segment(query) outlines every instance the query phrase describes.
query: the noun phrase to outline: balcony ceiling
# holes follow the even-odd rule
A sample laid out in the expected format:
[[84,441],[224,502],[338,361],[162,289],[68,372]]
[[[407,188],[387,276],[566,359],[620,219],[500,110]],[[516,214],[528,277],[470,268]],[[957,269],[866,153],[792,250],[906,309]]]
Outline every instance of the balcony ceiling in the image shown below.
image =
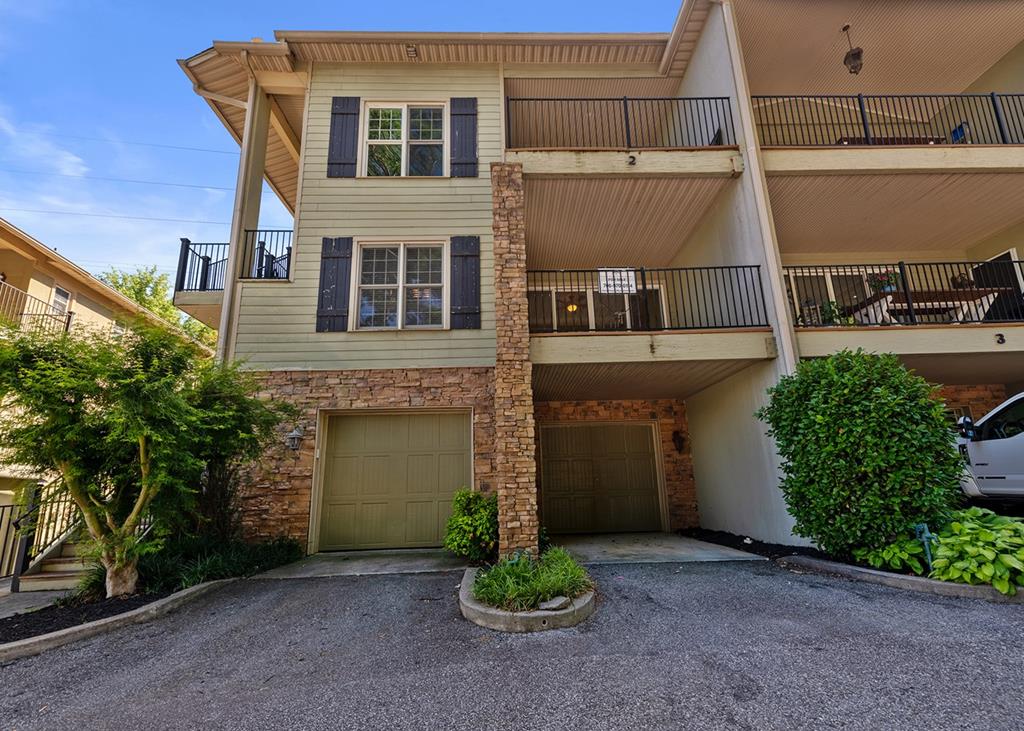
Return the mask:
[[799,175],[769,176],[768,185],[780,250],[784,253],[807,253],[931,251],[938,252],[960,251],[988,237],[1024,221],[1024,175],[1015,173],[927,173],[923,174]]
[[684,177],[582,178],[577,177],[533,178],[528,176],[525,183],[527,256],[530,269],[589,268],[613,266],[667,266],[732,179],[727,177],[688,178]]
[[[888,0],[734,0],[750,88],[753,94],[839,94],[960,93],[974,83],[983,73],[1024,40],[1024,3],[1017,0]],[[864,48],[864,67],[860,75],[850,75],[841,62],[849,46],[840,28],[849,22],[853,44]]]
[[535,401],[552,401],[642,399],[685,399],[759,361],[739,359],[652,363],[621,363],[538,365],[533,368],[533,388]]

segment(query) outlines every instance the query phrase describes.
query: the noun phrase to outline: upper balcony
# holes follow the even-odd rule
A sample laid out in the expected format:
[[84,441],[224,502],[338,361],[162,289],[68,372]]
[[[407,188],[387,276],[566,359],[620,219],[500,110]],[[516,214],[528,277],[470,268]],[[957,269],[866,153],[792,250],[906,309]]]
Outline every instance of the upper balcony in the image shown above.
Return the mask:
[[526,174],[659,174],[734,175],[742,169],[737,150],[737,142],[732,103],[728,97],[505,97],[506,160],[522,162]]
[[[218,328],[228,263],[229,243],[198,243],[182,237],[175,285],[174,302],[176,306],[211,327]],[[289,280],[292,254],[292,230],[246,230],[243,246],[240,280]]]

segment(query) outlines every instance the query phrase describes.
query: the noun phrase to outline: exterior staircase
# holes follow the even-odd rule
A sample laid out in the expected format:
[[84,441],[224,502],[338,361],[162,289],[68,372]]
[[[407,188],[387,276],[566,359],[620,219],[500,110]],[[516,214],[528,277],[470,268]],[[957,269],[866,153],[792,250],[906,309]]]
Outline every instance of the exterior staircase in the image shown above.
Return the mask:
[[44,558],[38,565],[38,570],[20,576],[20,591],[24,592],[37,591],[50,591],[74,589],[88,568],[81,555],[81,544],[68,540],[63,542],[57,555]]

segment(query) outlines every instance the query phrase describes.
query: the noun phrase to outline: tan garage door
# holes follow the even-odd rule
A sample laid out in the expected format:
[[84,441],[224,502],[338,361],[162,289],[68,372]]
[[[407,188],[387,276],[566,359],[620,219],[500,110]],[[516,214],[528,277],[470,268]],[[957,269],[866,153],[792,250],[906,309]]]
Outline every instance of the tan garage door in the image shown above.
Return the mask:
[[652,426],[646,424],[601,424],[597,425],[541,426],[541,496],[544,526],[550,534],[567,533],[654,531],[661,529],[658,478]]
[[329,417],[327,425],[319,550],[331,550],[441,546],[454,490],[471,484],[471,428],[469,415],[465,413],[404,413],[400,414],[342,415]]

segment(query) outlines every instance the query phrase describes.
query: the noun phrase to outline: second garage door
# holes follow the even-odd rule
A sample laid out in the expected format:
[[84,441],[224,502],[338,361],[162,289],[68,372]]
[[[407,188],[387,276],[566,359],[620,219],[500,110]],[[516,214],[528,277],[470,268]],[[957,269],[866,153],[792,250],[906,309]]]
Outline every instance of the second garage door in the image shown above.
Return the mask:
[[402,413],[398,414],[342,415],[329,417],[324,448],[324,465],[319,550],[333,550],[440,546],[443,539],[445,525],[450,514],[452,494],[458,489],[472,485],[470,416],[466,413]]
[[661,529],[658,476],[653,430],[650,424],[596,424],[592,425],[541,426],[541,482],[542,522],[550,534],[604,532],[656,531]]

